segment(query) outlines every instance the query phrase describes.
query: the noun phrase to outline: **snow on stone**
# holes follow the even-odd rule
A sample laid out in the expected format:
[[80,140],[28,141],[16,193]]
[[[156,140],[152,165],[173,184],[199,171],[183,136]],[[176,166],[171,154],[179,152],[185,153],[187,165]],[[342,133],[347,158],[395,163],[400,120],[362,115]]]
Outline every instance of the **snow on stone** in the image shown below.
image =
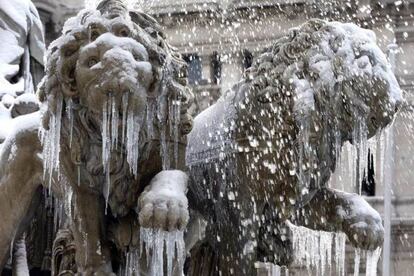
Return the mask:
[[29,51],[31,56],[43,65],[43,57],[45,48],[42,30],[42,23],[35,7],[31,1],[25,0],[11,0],[13,1],[0,0],[0,12],[4,15],[0,20],[0,40],[3,44],[0,48],[0,127],[0,148],[2,142],[10,135],[27,127],[38,124],[39,115],[26,115],[21,118],[11,119],[11,109],[14,104],[34,102],[37,102],[35,94],[16,96],[25,93],[25,80],[23,76],[19,77],[15,83],[11,81],[20,73],[29,68],[23,64],[22,59],[28,59],[29,54],[25,55],[25,51]]
[[[385,55],[377,45],[376,41],[376,37],[373,31],[361,28],[351,23],[327,22],[326,24],[330,31],[324,33],[325,37],[322,38],[319,43],[319,52],[309,58],[309,68],[319,75],[319,79],[314,83],[307,79],[299,79],[295,76],[293,68],[290,75],[285,72],[287,78],[292,78],[294,88],[296,97],[294,110],[301,111],[302,114],[309,112],[314,109],[314,102],[311,100],[313,92],[321,90],[324,85],[332,85],[345,79],[349,79],[355,76],[363,76],[370,79],[378,76],[388,81],[388,96],[392,104],[402,101],[402,95],[401,90],[389,64]],[[332,34],[343,38],[335,54],[332,50],[332,48],[329,44]],[[340,58],[343,63],[340,74],[334,71],[333,64],[335,58]],[[355,54],[356,49],[362,54],[366,54],[359,58]],[[295,63],[291,66],[297,68],[301,66]]]

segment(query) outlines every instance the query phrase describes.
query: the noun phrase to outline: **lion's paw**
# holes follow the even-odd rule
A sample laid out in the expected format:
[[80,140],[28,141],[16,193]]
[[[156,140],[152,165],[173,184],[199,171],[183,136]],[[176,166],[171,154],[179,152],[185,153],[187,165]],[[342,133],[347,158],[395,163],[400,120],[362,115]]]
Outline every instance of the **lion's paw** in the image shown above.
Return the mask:
[[[162,229],[168,231],[177,230],[183,230],[186,226],[189,220],[188,201],[184,191],[186,190],[181,187],[186,187],[187,181],[187,176],[183,173],[178,171],[168,171],[158,174],[150,185],[142,194],[139,199],[138,204],[139,223],[141,227]],[[178,177],[177,177],[180,173],[183,175]]]
[[[376,211],[370,206],[361,197],[362,201],[360,202],[365,204],[354,205],[352,209],[351,216],[346,217],[343,222],[343,231],[347,234],[348,238],[353,245],[358,248],[369,250],[373,250],[377,248],[382,245],[384,237],[384,229],[382,224],[382,220],[378,212]],[[358,206],[358,208],[354,207]]]

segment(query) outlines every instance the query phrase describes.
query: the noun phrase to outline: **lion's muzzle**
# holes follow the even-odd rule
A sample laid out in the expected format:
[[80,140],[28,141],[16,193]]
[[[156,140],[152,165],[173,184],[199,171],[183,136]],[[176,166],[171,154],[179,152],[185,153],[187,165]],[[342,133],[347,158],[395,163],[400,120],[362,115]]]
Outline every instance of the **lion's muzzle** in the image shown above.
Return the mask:
[[148,60],[148,54],[143,45],[130,38],[122,37],[118,37],[110,33],[106,33],[99,37],[93,42],[81,49],[76,71],[79,89],[85,93],[81,93],[82,99],[97,112],[100,112],[102,106],[109,96],[114,97],[119,107],[122,101],[122,97],[125,93],[129,93],[129,100],[133,105],[141,106],[145,101],[148,88],[153,81],[152,67]]

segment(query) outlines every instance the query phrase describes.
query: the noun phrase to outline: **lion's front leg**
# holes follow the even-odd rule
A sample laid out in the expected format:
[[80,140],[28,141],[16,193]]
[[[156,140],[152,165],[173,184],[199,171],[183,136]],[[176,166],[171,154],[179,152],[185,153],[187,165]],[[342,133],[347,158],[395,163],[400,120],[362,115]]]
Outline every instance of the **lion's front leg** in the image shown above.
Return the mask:
[[318,230],[337,232],[341,231],[345,233],[350,241],[356,247],[371,250],[381,246],[383,241],[384,231],[381,218],[378,212],[371,207],[362,197],[356,194],[343,192],[327,188],[323,188],[315,195],[313,199],[300,210],[297,214],[301,214],[300,217],[295,217],[292,221],[296,224]]
[[189,220],[188,201],[186,196],[188,177],[184,172],[176,170],[161,171],[152,179],[150,183],[145,189],[138,200],[138,206],[137,210],[139,215],[139,222],[141,227],[160,229],[168,231],[179,230],[183,230],[186,226]]

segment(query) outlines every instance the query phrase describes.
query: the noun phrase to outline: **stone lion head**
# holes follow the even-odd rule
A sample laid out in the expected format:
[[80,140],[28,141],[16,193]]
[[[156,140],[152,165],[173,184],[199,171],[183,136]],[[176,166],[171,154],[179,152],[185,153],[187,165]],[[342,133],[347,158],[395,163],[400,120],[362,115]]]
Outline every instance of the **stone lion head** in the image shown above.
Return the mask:
[[[95,10],[83,10],[75,17],[70,19],[65,23],[62,35],[50,45],[47,55],[46,74],[39,89],[39,96],[43,106],[43,128],[42,132],[44,168],[47,175],[51,176],[60,170],[61,163],[68,170],[72,170],[73,165],[84,163],[88,171],[97,175],[106,174],[108,179],[111,174],[121,174],[121,168],[127,167],[136,178],[139,173],[138,163],[145,154],[154,154],[154,148],[158,149],[164,169],[178,166],[172,157],[170,142],[185,144],[185,136],[191,129],[191,118],[187,113],[188,103],[192,93],[186,87],[186,65],[177,52],[165,42],[165,38],[160,27],[154,19],[143,13],[128,10],[125,4],[118,0],[106,0],[101,2]],[[121,156],[126,162],[115,162],[115,156]]]
[[254,106],[254,110],[247,109],[245,124],[252,129],[255,121],[261,122],[250,134],[258,139],[277,139],[270,144],[278,151],[275,166],[284,167],[280,171],[285,172],[281,179],[291,177],[299,181],[300,193],[306,193],[313,188],[301,186],[309,185],[314,186],[324,185],[333,171],[343,143],[349,141],[361,149],[362,154],[367,140],[389,124],[393,119],[398,107],[403,100],[402,94],[389,62],[377,44],[375,34],[371,31],[349,23],[330,22],[314,19],[297,28],[292,29],[261,54],[246,72],[249,87],[247,101],[243,102],[243,106]]

